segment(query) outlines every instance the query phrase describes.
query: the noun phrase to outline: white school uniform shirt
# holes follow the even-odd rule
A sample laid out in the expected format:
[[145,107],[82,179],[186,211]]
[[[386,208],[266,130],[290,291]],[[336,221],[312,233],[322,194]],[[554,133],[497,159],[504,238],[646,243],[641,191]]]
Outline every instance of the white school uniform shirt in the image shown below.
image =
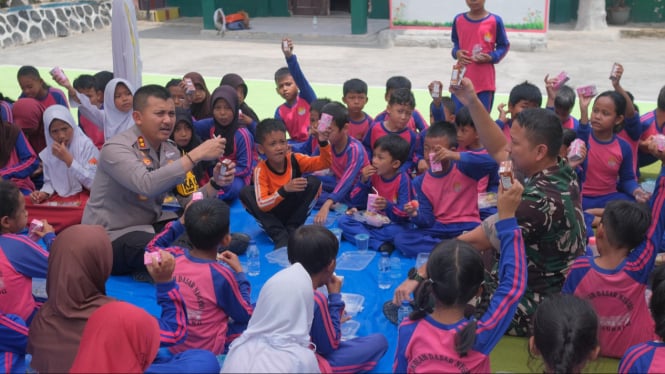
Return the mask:
[[[44,175],[44,184],[40,191],[50,194],[56,193],[62,197],[72,196],[80,192],[85,188],[90,190],[95,176],[99,151],[91,141],[76,124],[69,108],[61,105],[52,105],[44,111],[43,116],[46,144],[46,148],[40,152],[39,156],[43,163]],[[72,165],[68,167],[65,162],[53,155],[52,149],[54,141],[50,134],[50,125],[56,119],[63,121],[73,128],[73,134],[68,149],[73,157]]]
[[79,110],[81,114],[89,119],[103,130],[104,134],[104,140],[106,141],[115,135],[128,129],[134,125],[134,121],[132,117],[132,110],[125,112],[118,110],[114,102],[114,98],[116,86],[120,83],[124,84],[133,95],[135,90],[126,79],[116,78],[108,82],[104,91],[104,103],[103,110],[98,108],[92,104],[87,96],[77,92],[77,97],[80,102]]
[[296,263],[276,274],[267,281],[261,290],[254,312],[244,333],[232,343],[221,372],[226,373],[267,373],[319,373],[320,371],[314,351],[311,346],[309,333],[312,325],[314,297],[311,278],[301,264]]

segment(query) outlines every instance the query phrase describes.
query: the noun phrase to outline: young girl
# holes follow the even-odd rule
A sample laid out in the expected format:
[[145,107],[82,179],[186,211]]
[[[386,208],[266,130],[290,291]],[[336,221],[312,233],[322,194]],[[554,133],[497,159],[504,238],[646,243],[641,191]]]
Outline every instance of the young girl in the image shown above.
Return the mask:
[[646,202],[650,195],[638,186],[633,167],[632,152],[628,143],[615,135],[614,129],[623,122],[626,108],[626,99],[616,91],[605,91],[596,97],[590,118],[588,114],[588,108],[592,98],[580,95],[580,109],[581,113],[578,137],[586,142],[587,152],[587,157],[583,165],[585,175],[582,187],[583,209],[603,208],[608,201],[619,199]]
[[94,105],[86,95],[78,92],[74,88],[67,77],[56,81],[67,90],[71,98],[80,104],[79,109],[80,113],[98,126],[100,126],[104,133],[104,140],[106,141],[115,135],[128,129],[134,125],[134,121],[132,117],[133,107],[133,97],[134,89],[128,81],[120,78],[116,78],[109,81],[104,90],[103,110]]
[[651,315],[656,322],[655,327],[655,333],[659,338],[656,340],[650,341],[636,345],[627,350],[620,363],[618,373],[660,373],[665,372],[665,266],[660,266],[653,272],[652,293],[650,304]]
[[51,87],[44,82],[36,68],[32,66],[23,66],[18,70],[17,79],[21,89],[22,93],[18,98],[32,98],[38,100],[45,108],[57,104],[63,105],[68,107],[69,105],[63,92],[56,88]]
[[[24,198],[18,189],[11,181],[0,181],[0,270],[2,282],[0,286],[0,312],[8,314],[13,314],[19,317],[29,325],[40,304],[32,297],[32,277],[45,278],[47,272],[48,252],[26,236],[17,234],[25,229],[28,219]],[[48,249],[55,238],[52,227],[44,220],[44,228],[36,233],[43,238]]]
[[28,210],[31,216],[46,219],[52,224],[57,232],[67,227],[81,222],[83,212],[95,174],[99,151],[92,142],[82,131],[76,123],[68,108],[60,105],[55,105],[50,107],[44,112],[45,134],[48,146],[40,153],[44,171],[44,184],[40,191],[31,192]]
[[539,305],[533,317],[533,335],[529,341],[529,350],[532,355],[542,356],[545,366],[545,373],[580,373],[587,361],[597,359],[599,348],[597,336],[598,328],[598,319],[591,305],[587,302],[571,295],[557,295],[546,299]]
[[2,179],[15,183],[24,195],[28,195],[36,188],[30,178],[32,174],[39,166],[39,161],[32,148],[20,129],[18,127],[4,121],[0,121],[0,175]]
[[13,124],[17,126],[21,129],[28,140],[34,152],[39,153],[46,147],[46,139],[44,135],[44,130],[43,115],[45,108],[38,100],[31,98],[21,98],[16,101],[12,107],[13,118],[14,120]]
[[257,114],[254,111],[245,101],[248,94],[248,88],[242,77],[234,73],[229,73],[224,76],[220,82],[220,86],[224,85],[228,85],[236,89],[238,96],[239,110],[243,112],[239,117],[239,122],[243,125],[249,128],[252,133],[259,121]]
[[227,159],[233,161],[236,165],[236,171],[233,183],[219,191],[218,197],[228,202],[232,201],[238,197],[242,187],[250,184],[254,165],[253,151],[254,147],[253,138],[248,129],[239,126],[238,119],[237,92],[230,86],[220,86],[212,93],[211,100],[212,118],[195,122],[194,126],[197,134],[202,140],[220,136],[226,140],[225,152],[220,161]]
[[[178,109],[176,111],[176,123],[171,138],[177,145],[183,156],[196,147],[201,144],[201,139],[194,132],[191,113],[187,110]],[[202,161],[195,165],[193,169],[187,174],[183,183],[176,186],[175,192],[179,195],[185,198],[207,183],[209,179],[208,168],[214,167],[214,164],[206,161]]]
[[195,120],[203,120],[212,117],[211,96],[204,79],[201,74],[194,72],[189,72],[183,78],[183,83],[185,79],[191,79],[192,82],[195,88],[195,92],[190,96],[191,104],[190,109]]
[[[483,262],[478,251],[467,243],[456,240],[442,242],[432,252],[427,263],[427,279],[421,283],[415,293],[415,308],[413,313],[401,323],[398,332],[397,350],[393,367],[393,372],[490,372],[489,354],[507,330],[520,300],[526,289],[526,256],[521,231],[514,216],[515,211],[521,200],[522,186],[517,182],[507,191],[500,187],[498,205],[499,220],[496,225],[501,243],[501,252],[499,268],[500,282],[485,314],[478,320],[464,317],[465,306],[475,296],[480,295],[484,274]],[[433,312],[428,315],[426,311],[432,298],[435,304]]]

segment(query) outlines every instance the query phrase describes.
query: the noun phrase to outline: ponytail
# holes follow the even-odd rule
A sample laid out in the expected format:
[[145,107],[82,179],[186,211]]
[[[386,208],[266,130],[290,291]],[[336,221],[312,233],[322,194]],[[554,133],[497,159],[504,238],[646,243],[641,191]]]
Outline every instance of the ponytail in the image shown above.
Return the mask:
[[557,353],[554,355],[559,357],[554,364],[552,368],[554,373],[561,374],[573,372],[575,368],[578,364],[576,356],[575,347],[573,343],[574,333],[570,326],[562,334],[562,344],[559,348]]
[[665,341],[665,265],[661,265],[655,269],[653,273],[652,290],[652,297],[650,303],[650,310],[655,323],[655,334],[660,337],[661,340]]
[[414,301],[414,309],[410,315],[409,314],[409,319],[414,320],[418,320],[424,318],[428,313],[428,309],[429,309],[433,283],[431,279],[428,279],[421,282],[420,283],[414,293],[415,296]]
[[476,329],[477,325],[476,321],[472,319],[456,334],[454,339],[456,352],[458,353],[460,357],[467,357],[468,351],[472,348],[475,343],[476,337]]

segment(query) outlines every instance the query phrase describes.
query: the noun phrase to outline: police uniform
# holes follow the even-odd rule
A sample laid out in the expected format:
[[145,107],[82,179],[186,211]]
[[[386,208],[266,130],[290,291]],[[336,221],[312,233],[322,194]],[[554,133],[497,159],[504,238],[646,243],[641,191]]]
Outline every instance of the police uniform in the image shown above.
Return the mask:
[[144,248],[154,235],[155,231],[153,224],[176,218],[175,213],[161,210],[165,195],[184,180],[186,172],[179,160],[181,156],[177,146],[170,140],[163,142],[159,150],[155,150],[141,134],[140,129],[135,126],[107,140],[102,148],[97,171],[91,190],[91,194],[85,208],[82,220],[84,224],[102,225],[109,235],[113,245],[114,255],[113,274],[121,274],[144,269],[143,260]]

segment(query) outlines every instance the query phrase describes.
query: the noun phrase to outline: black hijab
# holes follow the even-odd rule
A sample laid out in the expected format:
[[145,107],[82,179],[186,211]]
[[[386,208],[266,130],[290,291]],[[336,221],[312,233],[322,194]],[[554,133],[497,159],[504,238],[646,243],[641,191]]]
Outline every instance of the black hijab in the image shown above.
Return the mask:
[[227,102],[233,112],[233,118],[231,123],[227,126],[222,126],[213,116],[214,122],[214,135],[218,135],[226,139],[226,143],[224,155],[227,156],[234,152],[234,139],[236,130],[239,128],[238,119],[238,99],[236,90],[232,87],[227,85],[223,85],[214,90],[211,96],[211,114],[214,110],[214,107],[216,102],[221,99]]

